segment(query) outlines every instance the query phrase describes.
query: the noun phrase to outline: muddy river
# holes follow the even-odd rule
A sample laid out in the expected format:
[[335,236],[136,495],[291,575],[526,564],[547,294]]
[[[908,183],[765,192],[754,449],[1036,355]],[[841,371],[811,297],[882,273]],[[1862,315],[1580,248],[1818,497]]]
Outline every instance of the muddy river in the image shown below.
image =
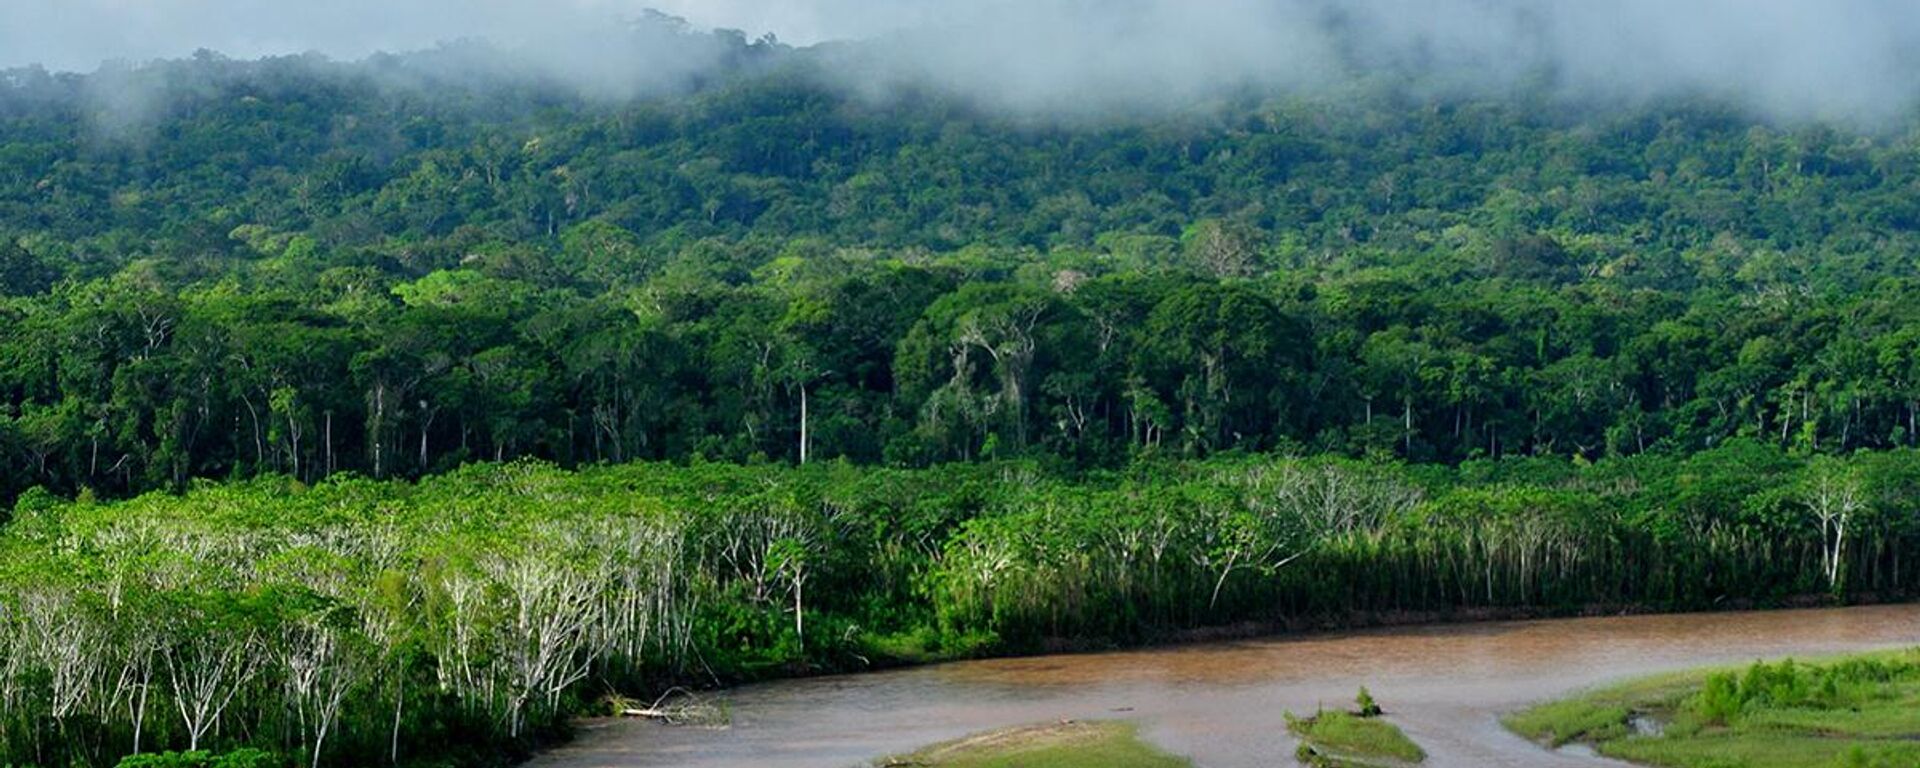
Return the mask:
[[1401,727],[1431,753],[1426,765],[1441,768],[1596,766],[1614,762],[1544,750],[1504,731],[1497,717],[1530,703],[1610,680],[1706,664],[1920,645],[1920,606],[1874,606],[1796,611],[1617,617],[1416,627],[1217,643],[1136,651],[967,662],[888,672],[771,683],[725,692],[733,723],[725,729],[678,728],[640,721],[592,722],[574,743],[534,762],[540,768],[687,767],[842,768],[980,730],[1060,719],[1128,719],[1139,723],[1147,739],[1212,768],[1291,765],[1294,742],[1284,729],[1282,712],[1349,705],[1359,685],[1367,685]]

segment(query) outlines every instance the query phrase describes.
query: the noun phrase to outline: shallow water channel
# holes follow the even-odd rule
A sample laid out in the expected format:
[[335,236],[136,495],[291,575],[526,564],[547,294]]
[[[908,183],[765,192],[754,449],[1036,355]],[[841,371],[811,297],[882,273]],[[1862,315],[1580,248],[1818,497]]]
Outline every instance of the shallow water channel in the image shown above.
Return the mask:
[[1872,606],[1836,609],[1592,618],[1414,627],[1215,643],[1135,651],[965,662],[896,671],[769,683],[726,691],[733,724],[725,729],[679,728],[641,721],[590,722],[574,743],[533,762],[540,768],[624,768],[637,766],[842,768],[980,730],[1060,719],[1126,719],[1138,722],[1148,740],[1214,768],[1291,765],[1294,741],[1285,731],[1281,713],[1349,705],[1358,687],[1366,684],[1398,724],[1431,754],[1425,765],[1444,768],[1591,766],[1615,763],[1570,752],[1550,753],[1503,730],[1498,715],[1597,683],[1698,665],[1920,645],[1920,606]]

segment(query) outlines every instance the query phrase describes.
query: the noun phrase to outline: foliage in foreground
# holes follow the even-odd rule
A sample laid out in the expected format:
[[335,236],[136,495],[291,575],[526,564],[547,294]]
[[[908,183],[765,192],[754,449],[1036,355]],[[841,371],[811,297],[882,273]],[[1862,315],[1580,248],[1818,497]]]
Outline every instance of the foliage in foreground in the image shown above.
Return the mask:
[[1920,456],[1906,451],[1813,460],[1739,441],[1686,459],[1647,456],[1590,465],[1551,458],[1436,466],[1267,457],[1134,465],[1121,472],[1076,472],[1025,462],[947,465],[923,470],[883,470],[831,463],[802,467],[640,464],[567,471],[540,464],[477,465],[415,484],[340,477],[310,487],[285,478],[199,486],[183,496],[157,494],[111,503],[27,494],[0,535],[0,762],[104,766],[133,751],[264,748],[310,766],[498,762],[541,744],[602,695],[964,656],[1136,642],[1238,621],[1283,626],[1360,623],[1386,615],[1574,611],[1593,604],[1685,608],[1820,595],[1902,595],[1920,581],[1912,551]]
[[875,764],[881,766],[923,766],[927,768],[1188,768],[1193,764],[1189,760],[1168,754],[1140,739],[1135,725],[1123,722],[1069,722],[1009,729],[979,734],[928,747],[912,754],[883,759]]
[[1865,655],[1815,663],[1758,662],[1746,668],[1672,675],[1617,686],[1519,712],[1505,720],[1509,728],[1552,746],[1576,741],[1591,744],[1607,756],[1665,768],[1871,768],[1915,765],[1920,755],[1920,650],[1897,653]]

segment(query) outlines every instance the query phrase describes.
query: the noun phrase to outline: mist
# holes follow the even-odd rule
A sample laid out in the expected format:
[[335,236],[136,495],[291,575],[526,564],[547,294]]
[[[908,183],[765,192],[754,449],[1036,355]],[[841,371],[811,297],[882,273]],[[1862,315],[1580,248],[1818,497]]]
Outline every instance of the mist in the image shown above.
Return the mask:
[[1047,110],[1073,105],[1129,109],[1164,107],[1243,88],[1311,89],[1372,77],[1414,82],[1424,89],[1476,96],[1498,95],[1519,88],[1545,89],[1570,99],[1619,103],[1684,96],[1718,97],[1776,118],[1880,121],[1908,114],[1920,94],[1920,4],[1890,0],[1240,0],[1030,0],[1023,2],[922,3],[919,20],[883,19],[882,54],[855,79],[871,88],[925,80],[1004,107]]
[[[485,39],[513,53],[511,62],[596,94],[627,98],[654,92],[720,65],[725,53],[712,46],[680,44],[717,30],[740,30],[740,40],[769,34],[802,47],[838,85],[879,98],[906,88],[936,88],[991,107],[1031,113],[1173,109],[1242,89],[1311,90],[1371,77],[1403,80],[1433,91],[1492,96],[1525,86],[1572,98],[1617,102],[1699,95],[1728,100],[1777,119],[1884,121],[1905,117],[1920,94],[1920,5],[1896,0],[1050,0],[336,0],[326,3],[284,3],[259,0],[16,0],[0,7],[0,66],[39,65],[84,72],[107,60],[138,61],[183,56],[204,47],[238,59],[315,51],[339,60],[431,48],[446,41]],[[688,20],[680,36],[609,34],[651,7]]]

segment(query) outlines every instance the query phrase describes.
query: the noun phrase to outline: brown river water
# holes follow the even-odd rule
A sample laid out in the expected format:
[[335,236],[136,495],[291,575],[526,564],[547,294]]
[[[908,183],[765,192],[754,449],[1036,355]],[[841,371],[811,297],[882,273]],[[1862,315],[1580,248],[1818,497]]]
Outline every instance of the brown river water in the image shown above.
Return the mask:
[[1426,767],[1445,768],[1596,766],[1619,763],[1565,752],[1550,752],[1504,731],[1499,715],[1599,683],[1692,666],[1920,645],[1920,606],[1872,606],[1835,609],[1592,618],[1430,626],[1270,638],[1122,652],[962,662],[902,670],[761,684],[719,693],[731,707],[732,725],[721,729],[682,728],[641,721],[603,721],[586,724],[576,741],[533,762],[539,768],[618,768],[664,766],[692,768],[844,768],[982,730],[1063,719],[1122,719],[1138,722],[1148,740],[1211,768],[1291,765],[1295,744],[1284,728],[1282,712],[1309,713],[1319,704],[1348,707],[1358,687],[1366,684],[1400,727],[1430,752]]

